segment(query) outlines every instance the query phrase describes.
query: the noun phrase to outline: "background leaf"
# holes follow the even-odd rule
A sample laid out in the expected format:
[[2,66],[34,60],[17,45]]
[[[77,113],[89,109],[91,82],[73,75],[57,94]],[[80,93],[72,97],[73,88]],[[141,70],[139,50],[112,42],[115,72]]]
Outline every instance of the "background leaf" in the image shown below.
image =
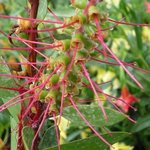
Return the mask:
[[[74,141],[70,143],[61,145],[61,150],[103,150],[108,147],[108,146],[97,137],[96,136],[92,136],[90,137],[85,139],[79,140]],[[107,135],[109,134],[104,134],[103,137],[108,141],[113,144],[124,138],[130,134],[127,133],[112,133],[113,136]],[[58,147],[52,147],[54,148],[43,149],[46,150],[58,150]]]
[[144,116],[143,118],[139,118],[136,124],[133,126],[131,131],[134,132],[138,132],[146,128],[150,128],[150,116]]
[[17,123],[15,119],[11,117],[10,116],[11,124],[11,150],[17,150],[17,143],[18,135],[16,131],[17,127]]
[[[99,107],[100,106],[94,105],[79,105],[78,107],[80,111],[91,124],[91,125],[99,127],[104,126],[110,126],[117,123],[118,122],[124,119],[125,118],[122,114],[118,112],[113,109],[107,108],[105,108],[106,113],[108,117],[108,122],[106,122],[104,117]],[[63,111],[63,116],[70,121],[71,121],[71,125],[74,126],[87,126],[80,116],[78,114],[75,109],[71,106],[66,108]]]
[[39,3],[38,11],[37,16],[38,19],[44,19],[47,13],[47,0],[40,0]]
[[57,145],[57,139],[55,130],[55,126],[53,126],[47,129],[42,137],[38,147],[39,150],[46,148],[51,147],[55,145]]
[[32,142],[33,136],[34,138],[34,133],[33,129],[27,126],[23,128],[22,133],[22,137],[25,148],[25,150],[30,150]]
[[[16,91],[8,90],[1,88],[0,89],[0,96],[1,94],[0,100],[4,101],[2,102],[4,103],[8,101],[10,99],[14,97],[18,94]],[[4,76],[0,76],[0,79],[1,87],[7,87],[9,88],[14,87],[12,88],[16,87],[15,80],[12,78]],[[20,105],[18,104],[16,105],[15,105],[11,107],[8,108],[8,110],[12,116],[17,122],[18,118],[19,117],[17,117],[20,111]],[[7,74],[11,75],[11,73],[7,65],[0,64],[0,74]],[[0,61],[0,62],[4,62],[4,61],[1,56]]]

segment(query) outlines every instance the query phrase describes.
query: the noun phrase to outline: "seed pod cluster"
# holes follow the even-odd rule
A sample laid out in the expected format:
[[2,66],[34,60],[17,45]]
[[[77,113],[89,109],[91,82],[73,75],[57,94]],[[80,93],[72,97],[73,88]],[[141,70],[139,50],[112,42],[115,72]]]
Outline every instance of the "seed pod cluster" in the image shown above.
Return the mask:
[[[80,63],[81,61],[84,65],[85,64],[90,60],[93,55],[94,51],[94,48],[98,46],[97,41],[96,35],[97,33],[97,29],[95,24],[94,19],[96,16],[100,20],[102,16],[103,17],[95,5],[91,5],[88,9],[88,13],[85,13],[86,6],[88,5],[88,1],[86,0],[83,1],[73,0],[72,5],[75,9],[75,13],[72,17],[65,18],[64,26],[65,24],[67,26],[62,29],[62,33],[68,38],[64,38],[60,40],[56,39],[54,40],[54,44],[60,44],[61,46],[54,49],[57,51],[57,56],[50,56],[48,60],[47,59],[48,64],[46,70],[39,80],[40,84],[44,83],[47,79],[49,80],[46,84],[44,89],[40,92],[39,100],[43,102],[43,98],[46,103],[50,100],[53,99],[56,107],[59,111],[61,103],[61,99],[62,95],[63,97],[66,101],[70,100],[67,98],[70,94],[74,99],[79,99],[82,91],[82,81],[84,77],[85,79],[85,75],[81,66]],[[60,67],[52,76],[48,79],[50,74],[54,71],[56,67]],[[73,24],[68,26],[67,25],[67,24]]]

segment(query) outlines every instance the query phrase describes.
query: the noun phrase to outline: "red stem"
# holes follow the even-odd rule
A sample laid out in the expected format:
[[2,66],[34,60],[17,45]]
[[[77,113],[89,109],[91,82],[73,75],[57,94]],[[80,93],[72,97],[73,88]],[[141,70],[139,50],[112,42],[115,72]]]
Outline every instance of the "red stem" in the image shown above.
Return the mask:
[[102,104],[97,92],[90,77],[89,74],[86,69],[83,63],[84,62],[80,62],[80,64],[86,77],[88,80],[95,95],[99,105],[101,109],[103,114],[106,121],[108,121],[108,117]]
[[18,19],[25,20],[29,20],[33,22],[38,22],[41,23],[39,22],[44,23],[42,22],[53,24],[63,24],[63,23],[59,21],[47,20],[40,19],[34,18],[24,18],[15,16],[1,15],[0,13],[0,18],[4,18],[8,19],[6,18],[11,19]]
[[109,97],[108,100],[116,109],[116,110],[126,117],[127,119],[134,123],[136,123],[136,121],[131,118],[127,115],[121,110],[119,108],[113,101],[109,100]]
[[52,112],[53,117],[54,119],[54,123],[56,127],[55,126],[57,140],[58,146],[58,150],[62,150],[60,148],[60,141],[59,132],[57,124],[56,116],[55,112]]
[[[40,51],[53,48],[61,47],[63,45],[59,44],[60,45],[49,44],[49,46],[39,47],[36,48],[36,50]],[[19,51],[25,50],[29,50],[32,48],[24,47],[17,47],[13,48],[9,47],[0,47],[0,49],[7,50],[19,50],[17,51],[21,50]]]
[[105,143],[109,146],[112,147],[112,145],[103,138],[95,129],[87,120],[80,111],[76,104],[75,105],[74,101],[70,95],[70,101],[72,104],[74,108],[83,120],[88,126],[88,127],[92,128],[91,129],[95,134],[97,136]]
[[[93,84],[95,84],[96,88],[96,91],[103,94],[108,97],[119,100],[120,101],[127,105],[135,111],[137,111],[137,109],[133,107],[133,106],[129,104],[124,100],[120,98],[117,98],[111,95],[104,93],[98,86],[94,81]],[[92,89],[92,87],[91,86],[84,83],[82,83],[83,85],[84,86],[89,88]]]
[[32,141],[31,150],[36,150],[37,147],[38,146],[33,143],[36,141],[36,140],[41,129],[48,114],[50,107],[52,103],[52,100],[50,100],[47,105],[46,110],[45,109],[44,115],[38,129],[36,132],[34,137]]
[[108,21],[111,22],[117,23],[118,25],[121,24],[132,26],[150,26],[150,24],[144,24],[134,23],[130,23],[121,21],[117,21],[110,18],[107,18]]
[[104,49],[108,49],[107,50],[114,58],[120,65],[121,67],[122,65],[122,67],[131,78],[142,90],[143,88],[143,87],[134,76],[135,75],[131,74],[121,61],[119,59],[109,48],[105,43],[102,36],[101,29],[99,23],[99,21],[97,17],[95,17],[95,23],[98,30],[98,33],[97,38],[100,43],[103,47]]
[[[23,118],[27,115],[34,103],[35,102],[37,101],[39,94],[41,91],[46,85],[49,81],[53,74],[59,69],[60,69],[60,66],[58,66],[49,76],[44,83],[38,86],[39,89],[40,87],[40,91],[36,94],[31,102],[28,106],[24,114],[23,113]],[[32,90],[33,92],[34,87]],[[36,88],[37,88],[37,87],[36,86]]]
[[78,50],[78,46],[77,45],[74,49],[74,53],[72,57],[71,62],[68,67],[66,73],[63,78],[62,81],[62,82],[65,81],[69,73],[70,72],[75,60],[76,55]]

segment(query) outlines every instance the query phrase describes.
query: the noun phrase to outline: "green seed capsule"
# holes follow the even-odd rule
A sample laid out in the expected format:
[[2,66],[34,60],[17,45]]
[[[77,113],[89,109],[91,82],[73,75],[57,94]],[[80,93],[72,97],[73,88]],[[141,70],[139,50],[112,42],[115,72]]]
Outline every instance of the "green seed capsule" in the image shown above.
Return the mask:
[[50,107],[49,109],[49,113],[51,116],[51,112],[59,113],[58,112],[57,106],[55,102],[53,102]]
[[77,85],[73,83],[68,83],[67,88],[67,93],[73,95],[78,95],[79,93],[79,87],[77,87]]
[[66,39],[61,41],[62,43],[62,50],[65,51],[69,50],[71,41],[70,39]]
[[49,82],[50,86],[52,86],[58,83],[59,79],[59,75],[58,74],[54,74],[50,79]]
[[76,83],[78,80],[79,79],[77,73],[73,71],[71,71],[68,76],[68,79],[72,82]]
[[86,37],[84,37],[83,40],[84,44],[84,48],[88,50],[92,50],[94,46],[94,42],[90,39]]
[[39,99],[41,100],[45,99],[46,95],[47,97],[48,91],[46,90],[42,90],[39,95]]
[[87,23],[87,17],[82,13],[84,12],[78,12],[76,15],[71,18],[72,20],[72,22],[76,22],[73,26],[77,29],[81,28],[83,25],[83,24]]
[[54,58],[50,57],[47,61],[48,63],[47,70],[51,70],[55,68],[54,67],[55,62]]
[[87,61],[89,57],[89,54],[87,50],[86,49],[82,49],[78,51],[76,57],[76,61],[82,61],[80,60],[84,61]]
[[57,96],[58,96],[59,92],[58,90],[51,89],[48,93],[46,97],[45,98],[45,102],[49,102],[51,100],[56,100]]
[[86,24],[84,27],[84,29],[88,36],[92,38],[93,36],[94,35],[95,35],[97,29],[95,28],[97,27],[92,24]]
[[97,6],[90,6],[89,9],[88,13],[89,19],[90,20],[94,20],[96,18],[94,17],[100,18],[100,13],[96,7]]
[[66,68],[70,62],[71,58],[70,60],[70,57],[67,55],[62,54],[56,58],[55,62],[55,66],[60,65]]
[[79,33],[75,34],[72,38],[71,43],[71,48],[76,48],[77,46],[79,50],[80,49],[84,47],[83,36],[81,33]]
[[65,40],[55,40],[55,44],[58,45],[62,45],[59,47],[54,48],[59,51],[65,51],[69,50],[70,46],[70,41],[72,40],[68,39],[63,39]]

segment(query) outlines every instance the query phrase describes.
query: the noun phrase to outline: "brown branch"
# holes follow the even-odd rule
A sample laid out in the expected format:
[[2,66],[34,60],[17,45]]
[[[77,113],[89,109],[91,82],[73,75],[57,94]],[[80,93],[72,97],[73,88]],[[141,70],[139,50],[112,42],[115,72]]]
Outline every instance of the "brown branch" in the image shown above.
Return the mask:
[[[30,18],[36,19],[38,10],[39,2],[39,0],[29,0],[29,2],[31,6],[30,14]],[[32,63],[36,62],[36,60],[37,52],[36,52],[32,49],[31,48],[29,55],[28,61]],[[28,63],[27,71],[27,75],[33,77],[36,73],[35,69],[29,64]],[[38,36],[37,32],[33,32],[29,33],[29,40],[32,41],[36,41],[36,40]],[[37,30],[37,26],[36,22],[32,22],[30,30]],[[36,48],[37,46],[37,44],[33,43],[29,43],[32,48]]]
[[[24,146],[22,140],[22,132],[23,126],[22,115],[24,111],[24,105],[22,102],[21,106],[20,115],[18,116],[19,122],[18,127],[19,127],[18,131],[19,129],[18,138],[17,149],[20,150],[24,150]],[[39,2],[39,0],[29,0],[29,2],[31,6],[30,15],[29,17],[33,19],[36,19],[38,10]],[[29,44],[31,48],[29,52],[29,54],[28,61],[35,64],[36,60],[37,53],[32,49],[37,47],[37,44],[35,43],[29,43]],[[27,76],[33,77],[36,73],[35,69],[29,64],[28,64],[26,72],[27,74]],[[28,33],[29,37],[28,40],[31,41],[36,41],[36,40],[38,36],[37,32],[30,32]],[[36,22],[32,22],[31,25],[30,30],[37,30],[37,26]],[[34,147],[34,150],[37,149],[37,143]],[[23,98],[22,96],[21,98]]]

